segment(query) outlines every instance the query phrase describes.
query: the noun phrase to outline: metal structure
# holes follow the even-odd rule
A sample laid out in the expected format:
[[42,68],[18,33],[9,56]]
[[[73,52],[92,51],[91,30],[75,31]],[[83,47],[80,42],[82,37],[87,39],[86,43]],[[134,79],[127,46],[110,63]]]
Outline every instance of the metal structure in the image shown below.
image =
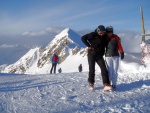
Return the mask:
[[142,42],[145,42],[145,33],[144,22],[143,11],[141,6],[140,9],[141,17],[142,29]]
[[141,6],[140,9],[141,16],[142,30],[142,41],[140,45],[141,48],[142,58],[141,60],[142,64],[150,64],[150,44],[147,44],[145,40],[146,35],[147,36],[150,36],[150,34],[145,34],[144,22],[143,11]]

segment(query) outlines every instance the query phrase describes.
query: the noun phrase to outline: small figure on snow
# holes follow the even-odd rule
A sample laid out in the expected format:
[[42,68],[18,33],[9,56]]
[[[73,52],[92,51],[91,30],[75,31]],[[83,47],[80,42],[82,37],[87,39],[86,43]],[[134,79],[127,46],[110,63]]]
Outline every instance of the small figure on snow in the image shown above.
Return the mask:
[[60,69],[59,67],[58,72],[61,73],[62,71],[61,67]]
[[82,72],[82,64],[80,64],[78,68],[79,72]]
[[59,58],[57,54],[55,53],[54,53],[51,58],[52,66],[50,72],[51,75],[54,67],[54,73],[56,73],[56,68],[58,61],[59,63]]

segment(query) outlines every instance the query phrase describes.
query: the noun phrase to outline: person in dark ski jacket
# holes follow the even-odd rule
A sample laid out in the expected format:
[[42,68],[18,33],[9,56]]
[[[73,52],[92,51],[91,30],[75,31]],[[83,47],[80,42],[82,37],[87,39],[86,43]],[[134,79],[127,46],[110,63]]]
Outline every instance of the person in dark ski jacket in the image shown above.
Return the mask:
[[121,59],[124,59],[124,53],[123,48],[121,44],[120,38],[115,34],[113,34],[113,28],[112,26],[108,26],[107,28],[106,26],[107,38],[107,44],[105,56],[106,58],[106,62],[108,70],[110,82],[112,86],[113,90],[114,89],[116,88],[116,84],[118,75],[119,59],[119,53],[120,51],[120,55]]
[[78,68],[79,72],[82,72],[82,64],[80,64]]
[[58,61],[59,63],[59,58],[57,54],[55,53],[54,53],[51,58],[52,66],[50,72],[51,75],[54,67],[54,73],[56,73],[56,68]]
[[106,30],[104,26],[103,25],[99,25],[94,32],[92,32],[81,37],[82,41],[88,48],[88,53],[87,57],[88,56],[89,72],[88,83],[89,81],[90,89],[92,90],[94,89],[95,77],[95,64],[96,62],[99,66],[101,70],[101,73],[104,87],[104,91],[106,91],[111,90],[112,86],[111,88],[110,83],[107,69],[106,68],[105,62],[103,58],[104,52],[105,52],[106,44],[107,44],[106,41],[107,41],[106,38],[107,34],[106,36]]

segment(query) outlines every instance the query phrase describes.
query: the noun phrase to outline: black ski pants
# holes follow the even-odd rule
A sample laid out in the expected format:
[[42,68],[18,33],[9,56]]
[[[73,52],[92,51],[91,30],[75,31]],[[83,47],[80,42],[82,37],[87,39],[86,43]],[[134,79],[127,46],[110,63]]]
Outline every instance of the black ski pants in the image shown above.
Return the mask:
[[57,64],[52,64],[52,66],[50,71],[51,75],[54,67],[54,73],[56,73],[56,68]]
[[89,71],[89,76],[88,81],[90,84],[94,84],[95,82],[95,63],[97,63],[100,68],[101,72],[102,80],[103,80],[103,84],[110,84],[108,73],[105,63],[104,58],[103,60],[103,56],[95,57],[92,55],[88,53],[88,57]]

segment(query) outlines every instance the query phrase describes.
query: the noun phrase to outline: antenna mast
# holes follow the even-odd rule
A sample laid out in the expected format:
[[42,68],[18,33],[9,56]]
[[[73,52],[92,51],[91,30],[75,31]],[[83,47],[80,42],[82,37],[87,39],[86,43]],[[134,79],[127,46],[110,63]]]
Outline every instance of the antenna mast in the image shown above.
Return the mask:
[[145,42],[145,33],[144,22],[143,11],[141,5],[140,8],[141,17],[142,27],[142,42]]

